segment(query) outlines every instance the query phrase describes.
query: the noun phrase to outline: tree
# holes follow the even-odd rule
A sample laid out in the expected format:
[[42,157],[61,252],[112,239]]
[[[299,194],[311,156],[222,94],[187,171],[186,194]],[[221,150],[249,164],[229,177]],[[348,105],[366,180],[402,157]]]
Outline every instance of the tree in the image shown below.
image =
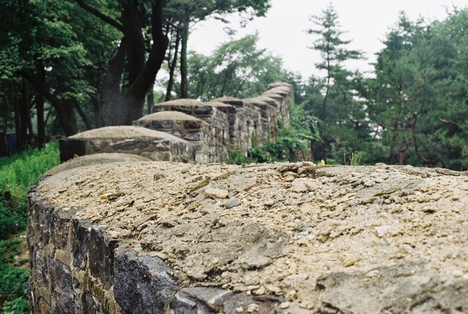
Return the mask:
[[343,33],[338,22],[338,16],[333,6],[329,5],[323,12],[323,16],[313,16],[309,19],[320,28],[306,30],[310,34],[319,35],[310,48],[319,51],[323,60],[315,64],[316,68],[325,72],[324,94],[321,111],[319,117],[324,121],[327,116],[327,102],[332,92],[337,92],[341,89],[347,90],[346,88],[347,80],[352,73],[344,68],[343,63],[349,60],[362,58],[362,54],[360,51],[347,49],[346,47],[351,41],[344,40],[340,38]]
[[367,87],[363,95],[368,99],[367,110],[374,126],[375,133],[381,140],[386,162],[403,164],[424,165],[432,167],[441,166],[459,170],[467,169],[468,164],[466,147],[467,141],[467,91],[465,78],[467,42],[464,35],[464,30],[467,26],[467,10],[453,10],[447,20],[428,24],[421,20],[412,22],[402,13],[396,26],[392,28],[384,42],[385,48],[379,53],[375,69],[376,77],[367,80]]
[[[310,48],[319,52],[321,56],[321,61],[315,64],[316,68],[324,73],[324,77],[320,79],[314,79],[310,82],[316,85],[315,92],[319,91],[320,95],[311,96],[309,103],[304,107],[320,119],[319,125],[321,137],[321,141],[316,141],[311,145],[316,159],[337,158],[336,153],[332,156],[333,150],[337,151],[337,145],[345,146],[349,156],[356,150],[362,148],[362,137],[366,137],[367,124],[363,112],[363,104],[355,100],[354,78],[356,74],[346,69],[344,64],[350,60],[362,58],[362,52],[355,50],[351,50],[346,47],[352,41],[341,39],[344,32],[340,30],[337,13],[332,5],[324,9],[321,16],[314,16],[310,18],[317,28],[308,29],[307,33],[318,36]],[[339,149],[339,155],[343,149]]]
[[189,83],[189,97],[207,100],[219,97],[226,96],[241,98],[247,98],[256,96],[262,93],[272,83],[280,80],[284,77],[286,72],[282,68],[282,58],[274,57],[264,49],[258,49],[256,43],[258,40],[258,34],[253,35],[248,35],[238,40],[233,40],[222,44],[215,50],[211,56],[206,56],[193,52],[190,55],[188,64],[191,73],[188,78]]
[[[20,118],[15,119],[20,129],[30,128],[32,109],[36,110],[40,144],[44,141],[44,103],[46,102],[52,106],[57,116],[58,123],[66,135],[74,135],[78,130],[75,110],[83,113],[80,102],[81,98],[92,92],[92,88],[87,79],[88,68],[92,68],[93,60],[82,42],[78,41],[78,37],[85,37],[84,32],[86,19],[82,19],[78,12],[71,11],[73,6],[66,2],[8,1],[0,14],[0,18],[3,24],[1,30],[0,61],[1,85],[17,85],[17,88],[10,88],[12,99],[22,99],[16,111]],[[96,38],[93,30],[88,30],[88,37]],[[81,29],[82,35],[76,35]],[[87,120],[86,116],[82,115],[83,120]],[[28,130],[31,137],[32,131]]]
[[163,30],[163,18],[162,13],[163,1],[141,0],[120,0],[117,6],[111,1],[103,3],[97,2],[93,6],[84,0],[74,0],[78,5],[91,14],[115,28],[122,33],[116,52],[107,69],[104,85],[104,92],[107,111],[107,124],[112,125],[130,124],[143,115],[143,107],[146,96],[151,87],[164,59],[168,43],[168,39]]
[[[181,51],[180,52],[180,73],[181,77],[180,88],[180,97],[185,98],[189,97],[188,75],[188,55],[187,48],[188,44],[189,32],[191,26],[210,17],[221,20],[227,23],[223,18],[224,15],[236,12],[243,14],[243,19],[242,24],[245,25],[246,21],[251,19],[256,16],[259,17],[264,15],[270,7],[270,0],[227,0],[221,1],[199,0],[170,0],[165,9],[165,18],[170,20],[172,24],[176,26],[176,36],[180,36]],[[178,44],[174,47],[178,50]],[[176,58],[176,53],[173,57]]]
[[389,33],[384,43],[386,47],[378,54],[378,58],[375,68],[376,77],[368,80],[368,108],[369,118],[373,121],[375,130],[379,133],[386,148],[387,162],[393,163],[406,164],[409,159],[416,163],[418,157],[432,167],[440,160],[430,152],[425,158],[420,149],[421,145],[427,149],[426,141],[421,142],[423,134],[421,128],[426,123],[430,123],[427,119],[429,113],[437,108],[437,84],[435,83],[434,52],[431,47],[430,30],[423,20],[412,22],[402,13],[397,24]]

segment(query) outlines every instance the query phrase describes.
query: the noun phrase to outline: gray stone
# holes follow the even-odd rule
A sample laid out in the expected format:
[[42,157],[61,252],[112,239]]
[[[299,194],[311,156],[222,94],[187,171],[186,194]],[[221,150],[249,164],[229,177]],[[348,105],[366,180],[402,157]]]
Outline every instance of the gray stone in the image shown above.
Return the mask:
[[203,132],[188,132],[182,137],[186,140],[191,141],[199,141],[204,139],[204,135]]
[[111,148],[116,151],[124,151],[141,150],[145,149],[149,144],[149,142],[145,140],[140,140],[128,139],[111,144]]
[[212,114],[213,110],[213,107],[211,106],[205,105],[207,106],[196,106],[194,112],[195,114],[200,115],[208,115]]
[[240,199],[234,197],[229,199],[225,202],[225,208],[228,209],[238,206],[242,203]]
[[395,266],[375,268],[367,273],[356,272],[352,273],[334,273],[320,277],[317,281],[316,289],[319,294],[319,301],[315,309],[319,313],[348,313],[353,314],[366,313],[465,313],[468,309],[468,299],[460,296],[468,296],[468,280],[462,279],[447,282],[435,272],[425,269],[423,264],[419,264],[407,262],[401,262]]
[[88,291],[88,292],[84,293],[81,302],[82,306],[81,310],[83,314],[104,314],[104,312],[100,303],[97,299],[92,293]]
[[161,129],[169,129],[173,127],[173,121],[171,120],[155,120],[157,121],[152,121],[152,129],[156,129],[154,130]]
[[105,237],[103,230],[97,227],[91,228],[89,243],[89,267],[91,275],[95,276],[96,278],[100,279],[105,288],[109,288],[113,283],[112,273],[111,271],[113,267],[114,263],[114,251],[119,241],[114,240],[110,240]]
[[55,260],[51,260],[49,267],[50,267],[50,277],[51,287],[54,294],[54,298],[56,301],[56,309],[55,313],[73,313],[75,306],[75,298],[74,294],[72,278],[70,269],[66,266]]
[[135,252],[129,250],[125,251],[121,250],[116,256],[114,274],[114,292],[116,301],[124,311],[129,313],[150,314],[164,313],[165,305],[178,289],[177,284],[171,274],[173,270],[163,261],[157,257],[136,256]]
[[47,265],[46,260],[43,254],[39,249],[36,253],[34,262],[35,266],[35,278],[38,284],[47,284],[49,281],[49,277]]
[[86,222],[82,222],[76,219],[73,222],[73,230],[74,234],[72,246],[73,262],[73,266],[83,269],[86,267],[88,259],[89,243],[89,231],[92,225]]
[[244,293],[234,293],[228,290],[216,288],[185,288],[178,292],[170,302],[170,309],[175,314],[200,314],[223,313],[248,313],[247,309],[249,305],[254,305],[258,310],[254,313],[274,313],[280,303],[284,301],[284,298],[270,295],[259,295],[255,296]]

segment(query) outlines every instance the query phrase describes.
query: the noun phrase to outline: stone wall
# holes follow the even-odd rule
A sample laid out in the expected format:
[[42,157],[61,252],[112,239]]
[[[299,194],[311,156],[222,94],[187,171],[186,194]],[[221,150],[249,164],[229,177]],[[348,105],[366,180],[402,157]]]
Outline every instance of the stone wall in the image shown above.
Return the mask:
[[66,139],[60,141],[60,157],[62,162],[67,161],[78,156],[106,153],[116,153],[133,154],[148,158],[152,160],[168,161],[195,162],[195,149],[190,143],[180,138],[164,132],[161,132],[141,127],[123,126],[112,126],[92,130],[77,134]]
[[30,191],[28,207],[28,242],[31,262],[30,299],[31,313],[144,313],[200,314],[217,313],[350,313],[466,313],[468,308],[468,265],[467,172],[383,165],[360,167],[345,166],[318,167],[308,162],[261,164],[243,166],[220,164],[212,165],[149,161],[140,157],[102,154],[78,158],[53,171]]
[[100,153],[118,152],[142,155],[153,160],[210,163],[228,162],[230,152],[240,150],[245,156],[250,148],[261,147],[263,142],[276,140],[278,133],[278,121],[282,121],[285,125],[289,125],[289,108],[293,101],[293,91],[291,85],[284,83],[276,83],[268,90],[257,97],[249,99],[239,99],[224,97],[205,103],[192,99],[180,99],[157,104],[152,109],[153,113],[133,122],[134,126],[153,130],[158,132],[150,134],[139,129],[131,130],[129,126],[108,127],[87,131],[70,137],[60,142],[61,158],[62,162],[78,156]]
[[[174,269],[158,256],[148,252],[121,237],[109,234],[105,227],[99,226],[90,219],[77,219],[75,214],[85,208],[63,208],[52,200],[48,201],[40,197],[33,187],[29,195],[28,210],[28,241],[31,265],[31,273],[29,281],[31,312],[45,314],[60,313],[115,314],[122,313],[152,314],[167,313],[181,314],[236,313],[247,313],[248,305],[256,313],[269,313],[285,300],[282,296],[267,295],[261,297],[252,295],[248,292],[235,292],[217,287],[186,287],[174,277]],[[152,219],[143,215],[135,224],[137,228]]]

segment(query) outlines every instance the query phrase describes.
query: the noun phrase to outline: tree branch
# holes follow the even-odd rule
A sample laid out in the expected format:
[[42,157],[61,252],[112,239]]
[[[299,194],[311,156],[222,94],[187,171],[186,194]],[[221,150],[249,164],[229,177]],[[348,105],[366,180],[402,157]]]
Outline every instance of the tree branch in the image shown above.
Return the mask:
[[83,0],[75,0],[81,8],[82,8],[100,19],[109,24],[113,26],[117,29],[123,32],[123,26],[117,21],[111,18],[85,3],[85,1]]

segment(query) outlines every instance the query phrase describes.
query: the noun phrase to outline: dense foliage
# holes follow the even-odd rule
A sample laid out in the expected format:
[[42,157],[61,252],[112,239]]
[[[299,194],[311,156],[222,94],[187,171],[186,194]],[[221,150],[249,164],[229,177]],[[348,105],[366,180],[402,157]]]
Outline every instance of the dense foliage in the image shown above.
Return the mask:
[[349,164],[358,155],[362,164],[381,162],[392,164],[410,164],[418,166],[443,167],[459,170],[468,170],[468,137],[466,125],[468,110],[468,96],[466,83],[468,42],[465,30],[468,25],[468,10],[453,8],[446,20],[427,23],[423,20],[411,21],[402,13],[398,21],[387,33],[383,49],[377,53],[377,61],[374,65],[374,72],[366,76],[348,71],[344,66],[348,59],[360,56],[359,52],[345,49],[348,42],[339,38],[343,34],[339,29],[338,18],[332,6],[323,11],[323,16],[312,19],[319,29],[308,31],[316,37],[312,48],[321,51],[323,60],[315,66],[324,75],[311,78],[304,88],[305,94],[301,101],[309,115],[319,117],[320,140],[311,143],[312,152],[315,160],[326,159],[332,162]]
[[[7,0],[2,6],[0,36],[0,134],[15,131],[20,151],[34,144],[43,145],[49,135],[60,133],[70,135],[82,130],[113,124],[127,124],[142,115],[145,101],[149,109],[154,102],[188,97],[206,100],[222,96],[253,97],[275,81],[284,81],[294,85],[296,102],[304,113],[291,128],[301,135],[305,129],[312,135],[308,143],[309,154],[315,160],[349,164],[358,155],[362,164],[380,162],[434,167],[440,166],[463,171],[468,168],[467,129],[467,66],[468,41],[465,33],[468,21],[467,9],[452,8],[445,20],[426,22],[422,19],[412,21],[402,14],[385,36],[384,47],[378,54],[373,73],[364,74],[348,70],[347,61],[364,58],[360,51],[349,49],[345,31],[341,29],[338,15],[331,4],[319,14],[311,16],[311,27],[305,31],[311,35],[311,42],[303,44],[320,53],[322,59],[315,64],[316,74],[306,79],[283,69],[281,58],[257,47],[258,34],[225,42],[209,55],[186,51],[191,26],[208,18],[215,18],[226,22],[226,13],[240,13],[245,27],[247,21],[258,16],[264,16],[270,7],[269,0],[232,0],[220,1],[190,0],[121,0],[117,1],[77,0],[58,1],[54,0]],[[159,98],[155,99],[152,89],[157,72],[166,73],[166,79],[158,79]],[[6,136],[0,136],[0,146],[7,142]],[[294,131],[284,138],[294,137]]]

